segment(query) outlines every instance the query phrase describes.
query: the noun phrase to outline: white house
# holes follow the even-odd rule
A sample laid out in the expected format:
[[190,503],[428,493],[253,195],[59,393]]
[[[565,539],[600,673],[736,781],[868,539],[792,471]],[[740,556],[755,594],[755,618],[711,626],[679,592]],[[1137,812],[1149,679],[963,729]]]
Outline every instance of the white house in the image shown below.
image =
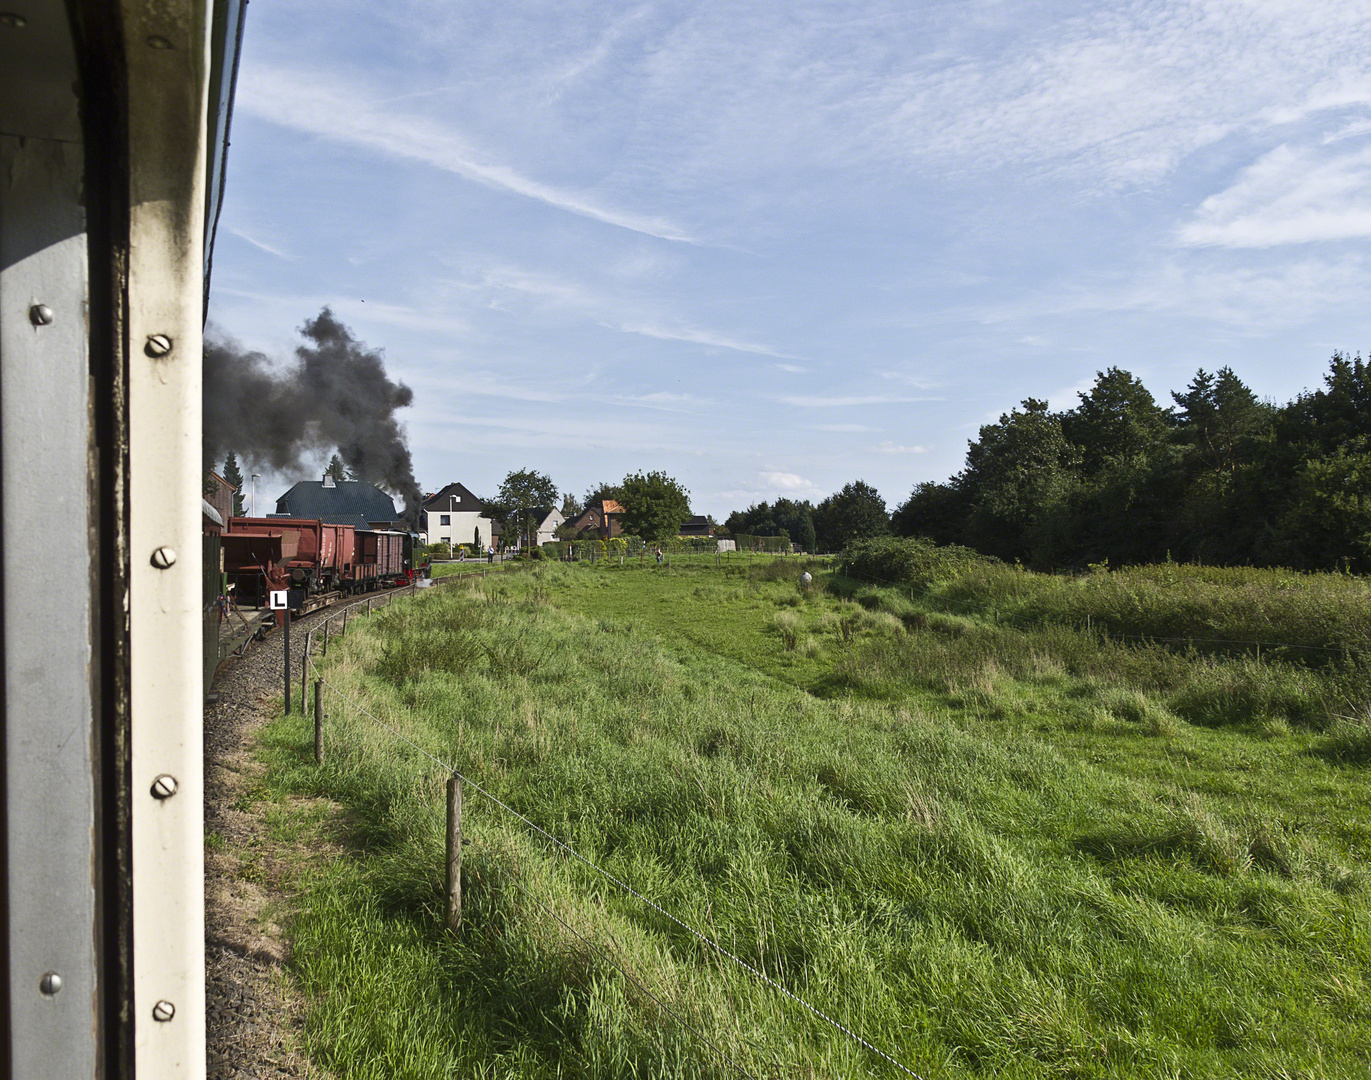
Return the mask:
[[[555,540],[555,530],[567,520],[558,507],[531,508],[533,530],[530,535],[530,542],[535,546]],[[523,539],[522,532],[523,526],[512,523],[506,526],[505,537],[506,543],[511,547],[521,546]]]
[[425,534],[427,543],[446,543],[450,545],[474,545],[483,550],[492,542],[491,522],[480,500],[461,484],[453,482],[436,493],[426,497],[421,505],[421,529]]
[[567,520],[559,508],[554,507],[545,509],[541,508],[535,511],[537,522],[535,543],[539,545],[553,541],[555,537],[555,530]]

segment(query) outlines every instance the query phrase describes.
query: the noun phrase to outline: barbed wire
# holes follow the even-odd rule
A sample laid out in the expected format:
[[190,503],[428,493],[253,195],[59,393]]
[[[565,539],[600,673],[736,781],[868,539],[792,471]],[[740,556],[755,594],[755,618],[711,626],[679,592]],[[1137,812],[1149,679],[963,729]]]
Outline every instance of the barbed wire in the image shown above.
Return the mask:
[[[758,1079],[733,1060],[725,1050],[692,1025],[665,1001],[654,993],[625,967],[606,952],[597,942],[584,936],[556,913],[550,906],[542,902],[516,878],[511,878],[514,884],[532,902],[555,920],[580,941],[597,952],[606,961],[655,1003],[667,1012],[685,1028],[716,1052],[732,1069],[751,1080]],[[665,1048],[653,1038],[653,1043],[666,1058]],[[617,947],[621,948],[612,934],[602,931]]]
[[[915,1080],[925,1080],[921,1076],[838,1020],[805,1000],[751,964],[736,955],[605,869],[595,863],[484,788],[481,784],[449,763],[442,760],[351,699],[340,688],[320,676],[320,681],[357,713],[368,718],[488,800],[551,842],[558,851],[583,864],[629,895],[681,928],[720,955],[730,960],[762,982]],[[310,656],[310,668],[318,673]]]

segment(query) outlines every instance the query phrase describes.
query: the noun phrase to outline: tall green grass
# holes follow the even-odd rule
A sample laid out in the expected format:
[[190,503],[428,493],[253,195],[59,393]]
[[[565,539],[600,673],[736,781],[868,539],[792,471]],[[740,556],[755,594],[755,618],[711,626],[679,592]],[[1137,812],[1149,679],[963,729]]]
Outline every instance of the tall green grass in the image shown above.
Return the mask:
[[[324,836],[343,852],[333,863],[301,870],[292,967],[311,999],[307,1033],[314,1058],[340,1076],[896,1076],[905,1074],[792,1003],[468,787],[463,931],[442,932],[443,761],[683,921],[925,1076],[1359,1076],[1371,1051],[1371,934],[1365,878],[1371,799],[1358,736],[1308,719],[1339,691],[1322,671],[1107,642],[1060,624],[1025,631],[936,612],[896,590],[856,595],[838,578],[800,588],[798,560],[699,562],[667,568],[547,566],[398,605],[350,628],[330,654],[326,765],[312,765],[308,725],[286,717],[269,734],[275,792],[328,798],[339,808]],[[423,749],[418,751],[343,702],[345,694]]]
[[894,585],[911,586],[954,611],[994,612],[1019,622],[1093,628],[1118,635],[1155,639],[1179,639],[1207,652],[1261,653],[1314,666],[1351,662],[1364,672],[1371,649],[1371,583],[1349,575],[1252,568],[1225,568],[1170,563],[1112,569],[1103,565],[1077,577],[1035,573],[957,548],[939,548],[923,540],[887,538],[855,545],[843,558],[854,574]]

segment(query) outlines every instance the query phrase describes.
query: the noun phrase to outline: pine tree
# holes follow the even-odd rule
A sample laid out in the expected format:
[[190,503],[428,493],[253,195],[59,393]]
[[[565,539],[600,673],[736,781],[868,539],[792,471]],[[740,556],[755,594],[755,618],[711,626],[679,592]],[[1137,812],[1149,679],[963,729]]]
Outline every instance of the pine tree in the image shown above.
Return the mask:
[[325,475],[331,476],[337,482],[352,478],[346,470],[343,462],[338,454],[334,453],[325,471]]
[[226,458],[223,469],[223,478],[234,488],[233,501],[233,517],[242,516],[244,506],[242,489],[244,482],[244,478],[239,467],[235,453],[230,451]]

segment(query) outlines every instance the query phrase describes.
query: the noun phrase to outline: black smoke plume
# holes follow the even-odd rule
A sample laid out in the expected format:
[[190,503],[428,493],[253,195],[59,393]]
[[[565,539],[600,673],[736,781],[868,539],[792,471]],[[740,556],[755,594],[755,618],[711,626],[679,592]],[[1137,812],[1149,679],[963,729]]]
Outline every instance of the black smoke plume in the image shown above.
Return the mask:
[[313,470],[314,460],[336,451],[353,475],[403,497],[405,518],[415,521],[422,500],[403,432],[394,411],[412,404],[412,390],[387,378],[381,351],[368,348],[324,306],[317,317],[305,322],[299,331],[308,342],[295,349],[296,363],[280,371],[261,353],[243,351],[235,341],[211,329],[206,335],[203,372],[204,455],[208,463],[221,461],[230,450],[253,464],[283,475]]

